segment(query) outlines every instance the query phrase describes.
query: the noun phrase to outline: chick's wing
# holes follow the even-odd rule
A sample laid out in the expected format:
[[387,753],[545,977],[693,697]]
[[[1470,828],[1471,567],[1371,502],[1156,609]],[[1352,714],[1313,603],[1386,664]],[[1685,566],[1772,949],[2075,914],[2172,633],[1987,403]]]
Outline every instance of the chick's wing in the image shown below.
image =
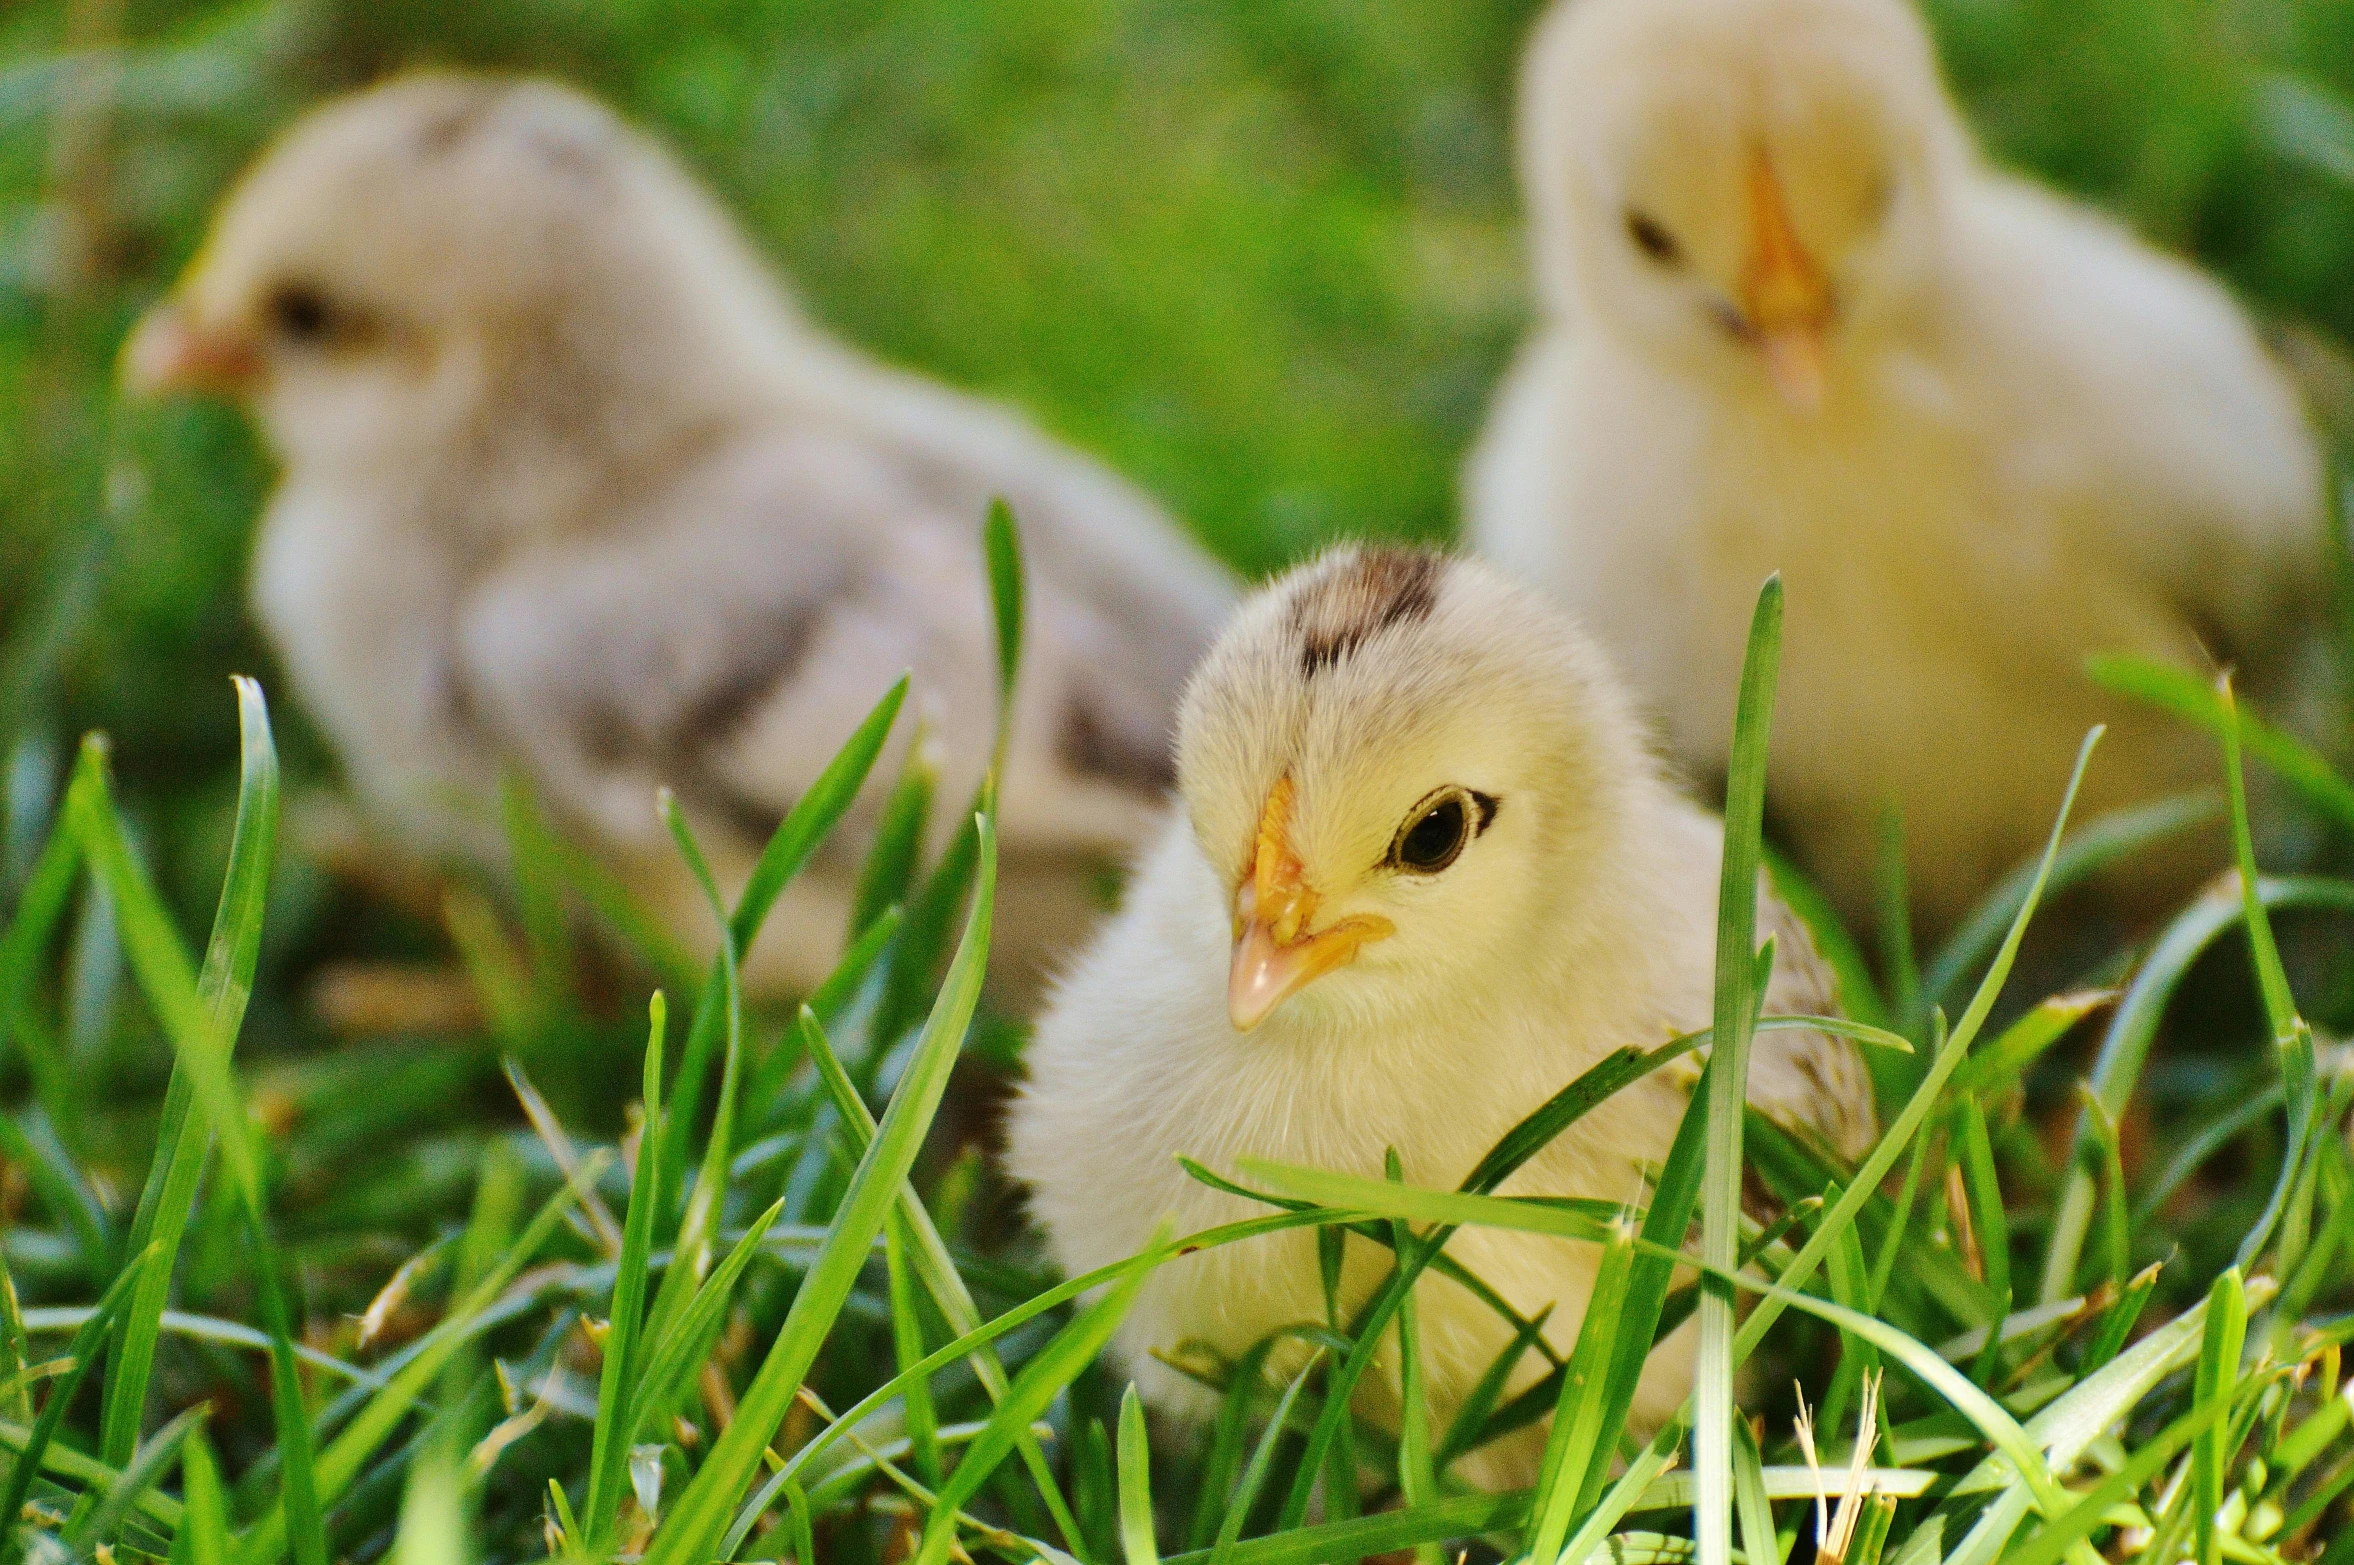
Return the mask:
[[887,465],[853,443],[814,434],[745,442],[717,452],[572,536],[515,550],[482,577],[460,613],[460,657],[468,707],[493,744],[523,768],[556,807],[625,842],[654,835],[653,789],[669,785],[691,806],[756,834],[789,806],[890,683],[912,667],[947,754],[974,756],[988,728],[987,626],[974,549]]

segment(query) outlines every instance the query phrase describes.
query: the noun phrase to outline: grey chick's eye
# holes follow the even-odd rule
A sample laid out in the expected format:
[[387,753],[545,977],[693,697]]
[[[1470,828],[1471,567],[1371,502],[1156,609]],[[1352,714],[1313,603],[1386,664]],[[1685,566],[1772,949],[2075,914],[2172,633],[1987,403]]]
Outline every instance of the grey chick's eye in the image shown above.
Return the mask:
[[1435,875],[1452,865],[1472,839],[1493,819],[1497,801],[1486,795],[1451,786],[1436,790],[1419,803],[1400,828],[1389,855],[1392,866],[1414,874]]
[[327,337],[335,324],[335,313],[318,289],[302,284],[287,284],[274,291],[267,302],[271,326],[282,336],[297,343],[316,343]]
[[1674,267],[1681,264],[1683,257],[1682,247],[1664,225],[1646,213],[1630,208],[1625,219],[1627,232],[1631,241],[1651,261],[1664,267]]

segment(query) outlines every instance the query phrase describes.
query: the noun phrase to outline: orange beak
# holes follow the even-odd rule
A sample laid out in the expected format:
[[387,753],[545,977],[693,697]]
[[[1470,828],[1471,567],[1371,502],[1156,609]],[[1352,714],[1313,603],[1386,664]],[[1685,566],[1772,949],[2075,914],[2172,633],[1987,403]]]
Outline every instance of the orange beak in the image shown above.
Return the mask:
[[1832,291],[1820,266],[1798,240],[1777,178],[1765,152],[1753,153],[1748,182],[1752,245],[1742,284],[1744,314],[1773,383],[1791,405],[1807,412],[1819,406],[1824,389],[1827,333],[1832,318]]
[[209,330],[193,323],[183,305],[168,300],[149,309],[122,348],[118,369],[124,389],[139,397],[188,392],[238,397],[253,391],[264,370],[260,352],[248,337],[229,330]]
[[1256,836],[1253,866],[1234,896],[1234,940],[1229,992],[1230,1019],[1238,1032],[1249,1032],[1295,992],[1318,978],[1353,961],[1361,945],[1394,934],[1394,924],[1376,915],[1351,916],[1317,932],[1311,929],[1317,905],[1316,895],[1305,883],[1304,870],[1287,837],[1294,790],[1289,776],[1279,780],[1267,799]]

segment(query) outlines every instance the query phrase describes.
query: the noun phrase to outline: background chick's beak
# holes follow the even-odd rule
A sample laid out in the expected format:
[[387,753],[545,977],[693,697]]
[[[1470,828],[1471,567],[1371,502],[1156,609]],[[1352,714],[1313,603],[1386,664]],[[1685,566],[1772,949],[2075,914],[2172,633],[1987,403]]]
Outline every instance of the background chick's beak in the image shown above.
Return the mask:
[[177,392],[201,392],[234,397],[250,391],[262,372],[260,354],[248,337],[232,331],[208,330],[194,323],[180,304],[167,301],[150,309],[130,336],[121,353],[120,372],[123,388],[136,395],[151,396]]
[[1290,996],[1319,977],[1353,961],[1360,946],[1395,932],[1388,920],[1368,914],[1346,918],[1321,931],[1310,931],[1317,899],[1305,883],[1303,869],[1287,838],[1293,784],[1287,776],[1271,792],[1259,825],[1252,872],[1235,891],[1234,940],[1229,989],[1229,1017],[1238,1032],[1249,1032]]
[[1832,314],[1831,288],[1820,267],[1799,241],[1771,163],[1762,149],[1753,155],[1749,177],[1749,204],[1753,244],[1743,281],[1744,313],[1771,380],[1790,404],[1806,412],[1818,407],[1823,394],[1826,366],[1825,340]]

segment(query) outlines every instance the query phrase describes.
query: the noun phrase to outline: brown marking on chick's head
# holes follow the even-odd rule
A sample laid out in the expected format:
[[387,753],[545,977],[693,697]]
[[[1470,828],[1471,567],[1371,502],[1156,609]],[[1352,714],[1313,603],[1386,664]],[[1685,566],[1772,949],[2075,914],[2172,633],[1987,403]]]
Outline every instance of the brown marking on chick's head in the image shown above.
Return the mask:
[[1445,561],[1436,551],[1411,547],[1369,546],[1344,556],[1303,583],[1291,602],[1291,625],[1300,638],[1301,674],[1308,678],[1335,665],[1384,628],[1426,618],[1435,606],[1438,580]]

